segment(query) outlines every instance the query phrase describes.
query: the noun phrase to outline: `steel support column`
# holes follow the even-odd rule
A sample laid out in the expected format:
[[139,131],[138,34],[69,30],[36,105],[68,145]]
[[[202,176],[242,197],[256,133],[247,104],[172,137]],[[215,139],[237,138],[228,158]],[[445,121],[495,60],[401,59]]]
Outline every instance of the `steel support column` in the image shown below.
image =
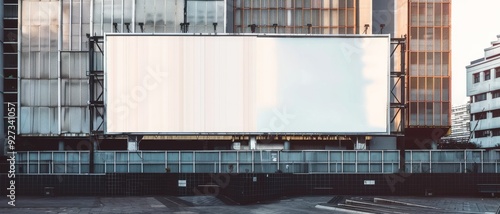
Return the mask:
[[89,159],[89,172],[94,173],[94,151],[99,147],[99,137],[104,134],[105,111],[104,106],[104,71],[99,69],[103,67],[96,58],[96,56],[102,56],[101,62],[102,64],[104,53],[102,47],[104,43],[104,36],[92,36],[88,35],[89,43],[89,68],[87,75],[89,78],[89,103],[88,101],[90,119],[89,120],[89,136],[91,144]]
[[[391,38],[391,44],[392,48],[391,54],[392,62],[396,62],[394,55],[399,47],[400,59],[400,65],[399,70],[396,70],[396,66],[394,66],[394,70],[391,71],[391,79],[395,82],[391,87],[390,93],[391,95],[390,107],[394,112],[390,119],[391,126],[391,135],[396,136],[397,147],[400,151],[400,170],[405,170],[405,133],[406,119],[407,117],[406,112],[407,104],[406,97],[407,89],[406,80],[406,62],[407,40],[406,36],[401,38]],[[392,127],[396,128],[392,131]]]

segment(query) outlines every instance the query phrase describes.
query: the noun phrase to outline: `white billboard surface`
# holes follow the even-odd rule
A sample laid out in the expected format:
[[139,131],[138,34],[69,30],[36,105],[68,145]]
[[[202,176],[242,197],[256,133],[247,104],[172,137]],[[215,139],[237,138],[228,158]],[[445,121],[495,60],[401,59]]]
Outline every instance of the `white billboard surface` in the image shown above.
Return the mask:
[[390,40],[388,35],[314,36],[198,35],[178,35],[108,34],[105,39],[105,79],[106,133],[182,134],[205,133],[225,134],[236,133],[271,133],[294,134],[306,133],[329,134],[389,134],[389,78]]

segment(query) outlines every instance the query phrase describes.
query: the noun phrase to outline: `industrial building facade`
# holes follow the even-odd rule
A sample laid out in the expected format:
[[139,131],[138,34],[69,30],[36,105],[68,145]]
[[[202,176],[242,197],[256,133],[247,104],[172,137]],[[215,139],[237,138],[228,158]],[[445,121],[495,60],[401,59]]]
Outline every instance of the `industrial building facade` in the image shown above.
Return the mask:
[[[447,130],[450,125],[450,92],[451,88],[450,55],[450,1],[418,0],[405,1],[397,0],[364,1],[358,0],[257,0],[211,1],[177,0],[173,1],[123,0],[39,0],[9,1],[4,2],[4,36],[4,59],[4,103],[18,101],[18,133],[26,142],[45,141],[55,144],[88,138],[90,123],[97,125],[103,121],[89,116],[89,36],[101,36],[107,33],[264,33],[298,34],[390,34],[394,37],[407,36],[408,45],[406,70],[408,85],[407,95],[408,99],[406,122],[407,141],[415,141],[410,135],[431,137],[431,133],[437,129]],[[300,146],[296,149],[305,148],[326,149],[324,145]],[[234,136],[219,136],[223,141],[231,142],[235,140]],[[391,66],[398,67],[402,62],[396,57]],[[207,146],[205,141],[203,148],[226,148],[218,145]],[[200,138],[179,138],[171,137],[167,139],[185,139],[195,141]],[[330,139],[344,140],[350,137],[335,136]],[[123,149],[115,144],[115,149]],[[122,142],[127,139],[118,137]]]

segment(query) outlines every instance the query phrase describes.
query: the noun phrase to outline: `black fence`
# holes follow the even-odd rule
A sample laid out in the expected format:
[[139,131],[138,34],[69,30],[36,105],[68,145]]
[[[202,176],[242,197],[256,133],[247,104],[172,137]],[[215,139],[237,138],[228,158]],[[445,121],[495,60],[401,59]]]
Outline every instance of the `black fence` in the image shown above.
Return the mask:
[[[48,186],[56,196],[126,196],[159,195],[185,196],[194,195],[211,195],[224,197],[238,203],[242,204],[274,199],[284,196],[309,195],[410,195],[418,196],[431,195],[455,196],[464,195],[470,196],[498,191],[497,187],[500,183],[500,174],[496,173],[488,174],[484,173],[438,174],[314,174],[266,173],[229,174],[220,173],[111,173],[107,174],[79,175],[50,174],[30,175],[15,175],[15,195],[45,195]],[[1,191],[3,195],[7,195],[10,181],[6,174],[0,174],[2,186]],[[495,188],[490,190],[489,187]]]

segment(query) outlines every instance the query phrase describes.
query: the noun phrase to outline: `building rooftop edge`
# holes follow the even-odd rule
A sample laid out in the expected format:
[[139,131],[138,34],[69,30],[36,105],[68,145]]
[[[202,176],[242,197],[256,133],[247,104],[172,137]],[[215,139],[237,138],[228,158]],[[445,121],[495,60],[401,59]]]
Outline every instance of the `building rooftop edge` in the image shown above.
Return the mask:
[[488,55],[488,51],[489,52],[495,49],[500,49],[500,34],[496,34],[497,40],[491,42],[491,46],[488,47],[483,49],[484,53],[484,57],[479,58],[469,62],[471,63],[465,67],[467,68],[467,69],[483,63],[483,62],[487,62],[494,59],[498,58],[498,55],[495,55],[493,52],[493,55]]

